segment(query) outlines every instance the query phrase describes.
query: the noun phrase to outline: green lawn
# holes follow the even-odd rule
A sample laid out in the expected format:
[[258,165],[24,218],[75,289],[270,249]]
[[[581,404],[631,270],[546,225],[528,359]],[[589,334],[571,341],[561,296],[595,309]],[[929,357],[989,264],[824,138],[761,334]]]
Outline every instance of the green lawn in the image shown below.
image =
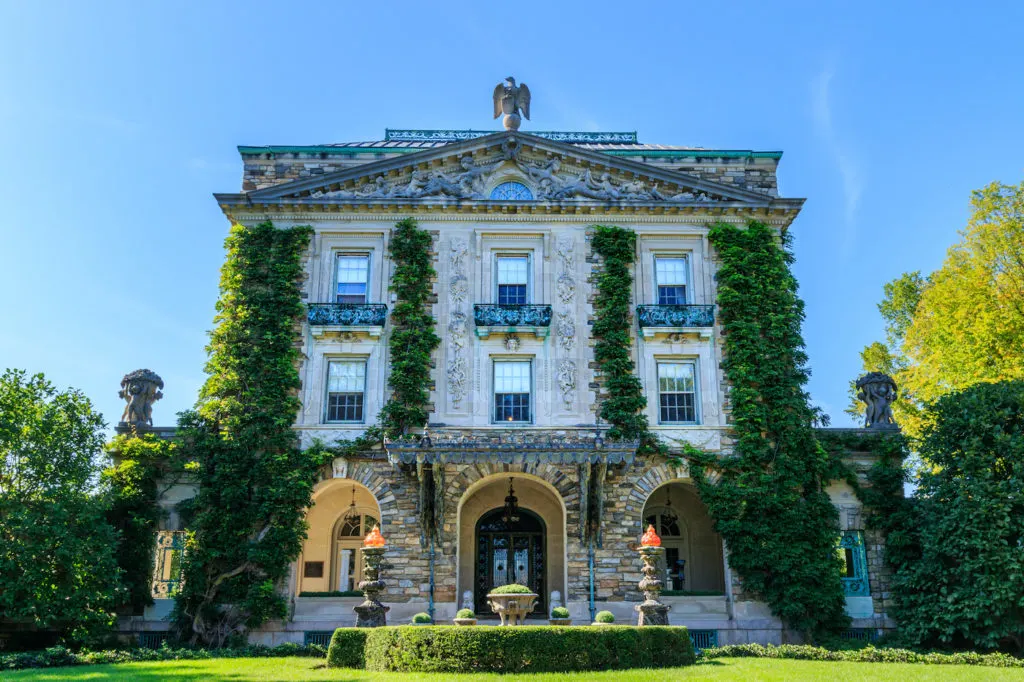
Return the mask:
[[936,680],[980,680],[996,682],[1004,680],[1024,680],[1024,670],[971,666],[822,662],[758,659],[721,659],[687,668],[566,674],[503,675],[489,674],[471,675],[370,673],[361,670],[326,669],[322,659],[300,658],[267,658],[263,659],[220,659],[193,661],[159,662],[18,671],[0,674],[0,679],[20,682],[53,681],[88,682],[172,680],[239,682],[249,680],[268,682],[284,682],[310,680],[333,680],[341,682],[444,682],[455,679],[461,682],[518,682],[522,681],[549,682],[593,680],[612,682],[674,682],[678,680],[746,680],[779,682],[797,680],[840,680],[844,682],[876,681],[913,682]]

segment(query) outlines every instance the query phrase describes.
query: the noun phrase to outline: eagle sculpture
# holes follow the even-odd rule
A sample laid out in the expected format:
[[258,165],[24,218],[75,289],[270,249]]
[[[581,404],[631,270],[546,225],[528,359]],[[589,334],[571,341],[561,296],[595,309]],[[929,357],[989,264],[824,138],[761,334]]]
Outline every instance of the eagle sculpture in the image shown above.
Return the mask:
[[521,122],[520,114],[529,121],[530,117],[530,91],[525,83],[517,85],[514,78],[510,76],[496,86],[493,94],[494,118],[504,114],[503,124],[506,130],[518,130]]

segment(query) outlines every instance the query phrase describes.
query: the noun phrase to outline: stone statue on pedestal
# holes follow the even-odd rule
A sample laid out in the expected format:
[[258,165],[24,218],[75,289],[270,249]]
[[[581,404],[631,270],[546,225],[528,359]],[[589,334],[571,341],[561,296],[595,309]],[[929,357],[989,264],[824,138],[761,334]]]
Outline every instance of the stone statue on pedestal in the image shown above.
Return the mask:
[[857,398],[866,404],[864,428],[881,429],[899,429],[892,416],[891,405],[898,396],[898,390],[894,380],[888,375],[878,372],[872,372],[858,379],[855,384],[858,391]]
[[519,129],[521,122],[520,114],[528,120],[530,119],[530,101],[531,97],[529,89],[524,82],[517,86],[514,78],[510,76],[496,86],[493,93],[494,113],[494,119],[504,114],[503,125],[506,130],[514,131]]
[[163,379],[149,369],[139,369],[125,375],[121,382],[121,389],[118,395],[127,403],[121,418],[121,423],[136,426],[153,426],[152,415],[152,406],[154,402],[162,398],[164,394],[159,390],[164,387]]

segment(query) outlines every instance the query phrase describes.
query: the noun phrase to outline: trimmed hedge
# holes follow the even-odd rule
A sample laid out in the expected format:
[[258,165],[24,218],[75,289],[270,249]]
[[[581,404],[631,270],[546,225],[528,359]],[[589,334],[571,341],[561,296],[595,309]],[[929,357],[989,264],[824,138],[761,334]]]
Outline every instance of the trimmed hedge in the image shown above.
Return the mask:
[[337,628],[332,636],[327,655],[327,667],[356,668],[365,668],[365,649],[367,636],[371,630],[364,628],[349,628]]
[[594,622],[599,623],[610,624],[615,622],[615,616],[611,611],[603,610],[596,613]]
[[191,660],[223,658],[255,658],[301,656],[308,657],[322,657],[327,653],[322,646],[314,645],[305,646],[287,643],[275,647],[255,646],[217,649],[187,648],[175,649],[164,646],[158,649],[140,648],[133,649],[92,651],[86,649],[72,651],[62,646],[51,647],[44,650],[0,655],[0,670],[8,670],[122,663],[146,661]]
[[1009,668],[1024,668],[1024,659],[1000,653],[985,654],[974,652],[940,653],[935,652],[925,653],[905,649],[865,647],[860,649],[834,650],[805,645],[778,645],[742,644],[702,649],[700,660],[745,657],[829,661],[899,663],[974,665]]
[[366,639],[366,669],[374,671],[403,672],[442,672],[446,673],[479,672],[515,673],[536,672],[567,672],[614,669],[679,667],[693,664],[696,657],[686,628],[669,626],[657,627],[567,627],[537,626],[470,628],[447,626],[399,627],[372,628]]

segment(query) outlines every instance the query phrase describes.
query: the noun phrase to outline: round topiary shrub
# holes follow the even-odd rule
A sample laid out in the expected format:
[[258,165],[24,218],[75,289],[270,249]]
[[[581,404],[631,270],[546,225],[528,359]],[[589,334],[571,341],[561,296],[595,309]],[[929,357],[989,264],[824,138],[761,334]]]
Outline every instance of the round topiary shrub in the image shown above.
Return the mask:
[[411,622],[414,624],[431,624],[432,620],[429,614],[424,612],[421,612],[414,615]]
[[368,629],[347,627],[336,629],[331,639],[327,655],[327,667],[356,668],[362,668],[366,665],[364,652]]
[[490,590],[489,594],[534,594],[533,590],[526,586],[513,583],[503,585]]
[[614,614],[607,610],[603,610],[598,612],[595,617],[595,622],[598,623],[607,624],[614,623],[615,619]]
[[556,619],[566,619],[570,617],[568,609],[564,607],[557,607],[551,610],[551,618]]
[[474,612],[471,609],[465,608],[458,611],[455,618],[464,619],[472,619],[476,617]]

